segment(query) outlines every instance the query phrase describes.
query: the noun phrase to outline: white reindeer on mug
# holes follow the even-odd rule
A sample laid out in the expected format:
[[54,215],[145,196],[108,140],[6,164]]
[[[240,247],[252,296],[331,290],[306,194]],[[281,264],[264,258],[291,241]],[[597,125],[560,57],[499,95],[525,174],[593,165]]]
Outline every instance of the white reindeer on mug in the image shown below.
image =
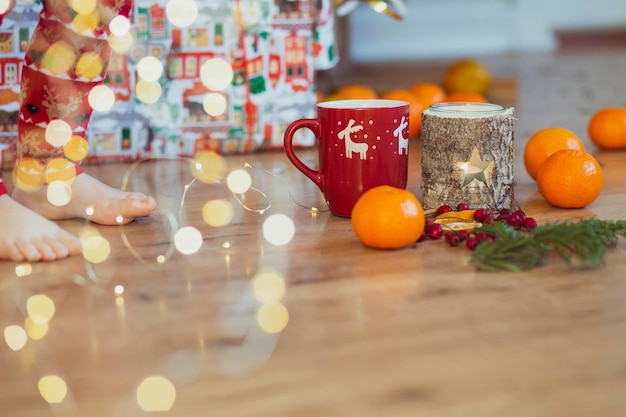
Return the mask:
[[350,137],[351,133],[357,132],[363,129],[363,126],[361,125],[354,126],[355,122],[355,119],[350,119],[348,123],[347,127],[338,133],[338,138],[341,140],[345,140],[345,152],[347,158],[351,159],[354,152],[359,153],[361,160],[365,160],[369,145],[366,143],[353,142]]
[[403,115],[400,123],[394,132],[394,136],[398,138],[398,154],[402,156],[403,152],[408,155],[408,137],[404,138],[403,134],[403,130],[408,126],[408,120],[405,120],[405,116]]

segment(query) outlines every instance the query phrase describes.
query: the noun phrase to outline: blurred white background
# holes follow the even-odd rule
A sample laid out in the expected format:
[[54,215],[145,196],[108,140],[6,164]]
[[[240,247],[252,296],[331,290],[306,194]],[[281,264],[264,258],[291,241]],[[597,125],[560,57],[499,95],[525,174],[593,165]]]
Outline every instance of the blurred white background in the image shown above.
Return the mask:
[[405,60],[514,52],[541,52],[554,50],[557,46],[556,34],[560,32],[607,28],[626,28],[626,0],[405,0],[409,12],[403,21],[398,21],[377,13],[365,6],[358,7],[348,17],[350,46],[348,51],[343,51],[354,62],[368,62],[390,60]]

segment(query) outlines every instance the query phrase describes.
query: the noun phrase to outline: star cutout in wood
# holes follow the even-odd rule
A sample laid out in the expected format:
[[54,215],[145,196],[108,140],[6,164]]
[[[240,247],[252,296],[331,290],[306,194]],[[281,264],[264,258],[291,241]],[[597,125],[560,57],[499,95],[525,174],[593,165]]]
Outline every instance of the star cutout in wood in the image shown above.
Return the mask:
[[475,180],[484,184],[489,187],[490,185],[490,172],[494,165],[495,161],[483,161],[477,147],[474,147],[469,161],[465,162],[459,162],[455,163],[455,166],[463,171],[463,182],[462,187],[466,187]]

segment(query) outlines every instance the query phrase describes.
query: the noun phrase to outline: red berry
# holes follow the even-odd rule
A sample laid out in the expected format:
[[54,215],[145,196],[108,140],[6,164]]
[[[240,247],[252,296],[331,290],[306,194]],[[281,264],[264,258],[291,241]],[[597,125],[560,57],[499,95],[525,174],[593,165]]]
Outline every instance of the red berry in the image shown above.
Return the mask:
[[441,225],[437,223],[431,223],[428,228],[427,233],[428,237],[431,239],[440,239],[443,233],[443,229]]
[[452,208],[448,205],[442,205],[437,209],[438,214],[441,214],[446,213],[452,211]]
[[478,208],[474,213],[474,220],[481,223],[485,221],[489,215],[488,211],[487,210],[483,208]]
[[466,247],[471,250],[474,250],[478,243],[480,243],[480,242],[477,238],[473,237],[469,237],[466,242]]
[[509,215],[507,220],[506,221],[510,226],[517,227],[521,226],[523,224],[523,220],[517,212],[514,212]]
[[535,219],[532,217],[527,217],[525,220],[524,224],[527,228],[532,229],[537,227],[537,223]]
[[461,240],[463,241],[468,239],[470,235],[470,232],[467,230],[460,230],[456,232]]
[[424,230],[418,239],[417,242],[421,242],[425,240],[427,237],[427,235],[425,231]]
[[459,245],[461,241],[461,238],[458,233],[454,232],[446,234],[446,240],[450,246],[451,246],[455,247]]
[[469,210],[469,205],[466,203],[459,203],[457,207],[457,211],[460,211]]

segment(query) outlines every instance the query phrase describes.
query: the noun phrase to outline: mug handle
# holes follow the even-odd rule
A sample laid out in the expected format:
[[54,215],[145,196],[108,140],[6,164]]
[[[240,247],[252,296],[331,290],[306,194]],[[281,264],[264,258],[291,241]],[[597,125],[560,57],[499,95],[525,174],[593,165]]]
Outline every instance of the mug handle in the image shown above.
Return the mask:
[[294,166],[316,184],[323,194],[324,190],[324,186],[323,175],[321,171],[312,169],[303,163],[296,155],[293,148],[293,138],[296,131],[302,128],[306,128],[312,131],[318,142],[321,132],[321,125],[319,119],[299,119],[290,124],[285,131],[284,136],[284,148],[288,158]]

